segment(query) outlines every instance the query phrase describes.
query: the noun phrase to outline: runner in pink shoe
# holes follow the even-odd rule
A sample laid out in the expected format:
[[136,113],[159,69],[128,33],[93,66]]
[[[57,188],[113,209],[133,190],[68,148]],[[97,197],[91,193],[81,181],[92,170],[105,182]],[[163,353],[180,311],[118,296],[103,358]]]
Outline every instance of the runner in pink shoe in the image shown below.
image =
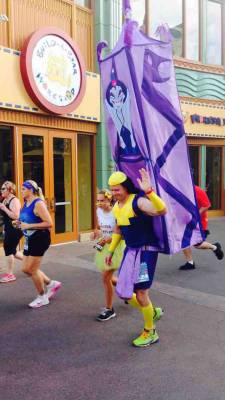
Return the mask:
[[38,308],[49,304],[49,300],[54,296],[61,286],[60,282],[51,279],[39,269],[42,261],[43,256],[49,247],[51,242],[50,234],[50,230],[52,226],[52,220],[45,203],[41,188],[37,184],[37,183],[31,180],[26,180],[22,186],[22,195],[24,199],[24,205],[20,213],[19,219],[16,223],[17,227],[21,229],[25,237],[23,271],[25,273],[31,277],[38,293],[37,298],[29,304],[29,307],[34,308]]
[[0,203],[0,209],[3,216],[3,225],[4,223],[3,233],[4,237],[3,242],[3,246],[6,258],[7,258],[7,267],[6,272],[0,279],[0,283],[6,283],[11,282],[16,280],[16,276],[14,274],[14,267],[15,259],[22,260],[23,256],[21,252],[18,249],[18,245],[20,240],[22,236],[22,232],[14,228],[12,224],[13,220],[18,219],[20,211],[21,205],[19,200],[16,196],[16,186],[13,182],[9,181],[5,181],[1,188],[2,203]]

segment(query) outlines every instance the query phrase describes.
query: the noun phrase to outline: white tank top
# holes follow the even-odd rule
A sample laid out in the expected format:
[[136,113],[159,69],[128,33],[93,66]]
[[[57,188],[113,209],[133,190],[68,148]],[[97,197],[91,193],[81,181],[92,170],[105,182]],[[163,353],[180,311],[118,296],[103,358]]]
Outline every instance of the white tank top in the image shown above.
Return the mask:
[[104,237],[111,237],[112,235],[113,229],[116,223],[114,216],[112,211],[106,212],[101,209],[102,208],[97,208],[97,213],[98,223]]

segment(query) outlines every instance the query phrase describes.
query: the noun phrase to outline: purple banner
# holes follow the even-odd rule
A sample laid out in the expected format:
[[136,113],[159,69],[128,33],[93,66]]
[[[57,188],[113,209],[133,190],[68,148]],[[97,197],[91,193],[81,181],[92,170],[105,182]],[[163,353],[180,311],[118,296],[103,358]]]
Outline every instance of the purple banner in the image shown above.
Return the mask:
[[126,173],[133,181],[137,185],[138,170],[143,167],[149,171],[152,181],[152,186],[165,202],[169,212],[163,217],[154,217],[154,228],[159,240],[159,252],[174,253],[181,249],[202,242],[202,236],[189,161],[187,146],[176,83],[172,55],[171,37],[164,25],[160,32],[167,38],[167,42],[147,37],[138,29],[137,23],[128,19],[125,23],[119,39],[111,54],[102,61],[100,53],[105,44],[99,44],[98,49],[102,86],[102,92],[105,109],[106,126],[112,153],[117,169]]

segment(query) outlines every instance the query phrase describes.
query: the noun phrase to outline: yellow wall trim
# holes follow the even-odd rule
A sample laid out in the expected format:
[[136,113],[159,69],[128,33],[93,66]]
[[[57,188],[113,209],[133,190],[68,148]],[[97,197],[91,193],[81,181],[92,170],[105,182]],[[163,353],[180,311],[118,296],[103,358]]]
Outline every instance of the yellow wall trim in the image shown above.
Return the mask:
[[195,105],[204,106],[209,108],[213,108],[224,109],[225,111],[225,99],[224,101],[220,100],[208,99],[196,98],[192,97],[180,96],[181,105],[182,103],[185,104]]
[[[213,101],[208,101],[201,99],[195,99],[195,101],[192,99],[182,97],[180,100],[181,104],[181,108],[184,121],[184,125],[187,136],[203,137],[208,138],[216,138],[221,139],[225,138],[225,127],[224,123],[225,119],[225,102],[220,102],[216,103]],[[202,122],[197,124],[197,122],[193,123],[191,119],[191,115],[195,115],[196,114],[202,117],[212,117],[221,119],[221,125],[210,124],[206,124]]]
[[203,72],[220,74],[224,75],[225,73],[225,67],[223,66],[209,65],[211,64],[206,65],[199,62],[197,62],[189,60],[175,56],[174,59],[174,63],[176,67],[184,68],[194,70]]
[[208,216],[209,220],[211,218],[221,217],[225,215],[225,212],[222,210],[209,210],[208,212]]
[[11,125],[22,125],[44,127],[56,129],[69,130],[79,132],[91,133],[96,134],[98,125],[96,123],[78,120],[67,118],[63,118],[52,116],[36,114],[32,113],[20,112],[12,110],[0,109],[0,124],[5,123]]
[[[26,91],[23,84],[19,66],[20,58],[20,52],[18,51],[0,46],[0,64],[1,66],[0,83],[1,90],[0,95],[0,108],[13,109],[19,111],[27,111],[25,112],[48,115],[37,106],[33,102]],[[84,120],[96,122],[100,122],[100,77],[98,74],[90,72],[86,72],[87,85],[85,95],[81,103],[74,112],[60,117],[65,118]]]

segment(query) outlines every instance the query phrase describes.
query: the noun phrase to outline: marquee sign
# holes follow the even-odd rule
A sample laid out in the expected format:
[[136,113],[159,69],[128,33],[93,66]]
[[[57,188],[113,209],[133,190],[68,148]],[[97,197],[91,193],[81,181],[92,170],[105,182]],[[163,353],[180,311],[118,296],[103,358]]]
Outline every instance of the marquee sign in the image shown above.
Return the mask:
[[191,114],[191,120],[193,124],[196,123],[201,123],[205,124],[210,125],[224,126],[225,124],[225,118],[215,117],[213,117],[201,116],[197,114],[193,114],[192,116]]
[[34,102],[44,111],[53,113],[58,115],[70,113],[76,109],[82,100],[85,92],[86,83],[84,62],[80,52],[76,45],[68,35],[59,29],[54,27],[49,27],[38,30],[29,37],[25,43],[21,53],[20,64],[21,74],[26,90]]

